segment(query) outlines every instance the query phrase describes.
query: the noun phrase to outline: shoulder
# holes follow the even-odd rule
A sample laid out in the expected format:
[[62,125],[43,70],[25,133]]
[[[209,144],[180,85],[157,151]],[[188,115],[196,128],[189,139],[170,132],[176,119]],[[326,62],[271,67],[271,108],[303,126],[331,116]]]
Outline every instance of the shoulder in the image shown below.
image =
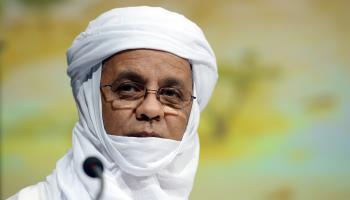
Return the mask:
[[42,195],[46,195],[43,192],[43,184],[42,182],[38,183],[38,184],[26,187],[21,190],[16,194],[8,198],[7,200],[38,200],[46,198]]

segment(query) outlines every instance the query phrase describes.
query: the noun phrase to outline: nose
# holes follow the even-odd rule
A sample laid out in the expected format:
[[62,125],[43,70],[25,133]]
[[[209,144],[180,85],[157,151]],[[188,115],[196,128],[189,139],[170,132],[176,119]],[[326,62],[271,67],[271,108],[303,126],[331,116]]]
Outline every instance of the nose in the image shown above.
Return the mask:
[[156,93],[149,91],[145,96],[143,100],[136,108],[136,117],[138,120],[145,121],[160,121],[164,116],[164,112],[162,106],[162,104],[158,101]]

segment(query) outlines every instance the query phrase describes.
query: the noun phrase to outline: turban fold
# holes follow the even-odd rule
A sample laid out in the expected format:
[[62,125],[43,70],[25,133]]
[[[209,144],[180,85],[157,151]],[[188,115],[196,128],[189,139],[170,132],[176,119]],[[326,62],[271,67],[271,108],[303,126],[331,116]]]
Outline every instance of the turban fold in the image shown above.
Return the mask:
[[[202,31],[197,25],[181,15],[161,8],[147,7],[137,7],[119,8],[108,11],[89,23],[88,28],[76,38],[67,53],[68,68],[67,72],[71,79],[71,85],[78,109],[79,119],[73,130],[72,148],[64,157],[59,160],[53,173],[44,181],[23,190],[17,194],[18,200],[31,193],[43,199],[94,199],[98,191],[98,182],[84,174],[82,167],[83,161],[89,156],[97,156],[104,165],[105,190],[102,195],[102,199],[144,200],[187,199],[191,190],[199,159],[199,142],[197,130],[201,111],[208,102],[218,76],[215,56]],[[181,141],[151,137],[141,138],[117,136],[108,134],[104,129],[101,108],[100,83],[102,62],[113,55],[124,50],[141,48],[160,50],[172,53],[188,60],[192,66],[193,86],[193,94],[198,98],[193,101],[191,111],[185,132]]]
[[202,110],[208,102],[217,79],[217,69],[215,56],[202,31],[197,25],[181,15],[161,8],[147,7],[131,7],[127,8],[119,8],[108,11],[90,22],[85,32],[83,32],[76,38],[71,47],[67,52],[68,74],[71,78],[74,93],[76,94],[79,89],[81,84],[85,81],[91,68],[99,64],[105,59],[118,52],[128,49],[133,49],[146,48],[166,51],[189,60],[193,68],[193,79],[195,83],[198,97],[197,100]]

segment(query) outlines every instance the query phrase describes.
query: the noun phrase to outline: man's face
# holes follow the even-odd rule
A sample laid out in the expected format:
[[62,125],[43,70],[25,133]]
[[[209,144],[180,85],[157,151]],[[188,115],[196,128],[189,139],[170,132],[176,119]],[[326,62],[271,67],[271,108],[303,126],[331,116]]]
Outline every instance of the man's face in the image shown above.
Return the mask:
[[[114,135],[140,137],[159,137],[177,140],[181,140],[187,125],[192,103],[190,100],[180,108],[175,108],[160,102],[157,97],[155,90],[162,88],[166,88],[158,94],[164,95],[171,98],[176,95],[173,91],[179,91],[187,97],[191,97],[192,91],[192,74],[190,65],[188,61],[173,54],[167,52],[145,49],[123,51],[117,54],[108,59],[103,66],[101,77],[101,85],[110,85],[110,87],[101,87],[102,112],[104,125],[106,132]],[[115,97],[120,93],[125,94],[141,91],[142,86],[150,91],[142,98],[134,100],[123,101]],[[129,105],[133,106],[124,106],[123,104]]]

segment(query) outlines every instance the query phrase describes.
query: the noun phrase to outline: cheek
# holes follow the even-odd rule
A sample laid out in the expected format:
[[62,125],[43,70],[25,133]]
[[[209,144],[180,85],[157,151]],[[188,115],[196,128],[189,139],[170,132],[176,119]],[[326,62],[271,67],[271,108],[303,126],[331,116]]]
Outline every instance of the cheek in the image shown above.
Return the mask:
[[130,110],[125,109],[123,110],[113,110],[107,105],[103,105],[102,108],[103,119],[104,127],[107,133],[119,135],[122,135],[125,131],[126,133],[125,127],[129,126],[128,125],[127,123],[130,122],[130,116],[132,113],[132,111]]
[[181,139],[185,131],[187,125],[188,117],[183,113],[176,115],[175,117],[174,115],[165,116],[165,120],[169,131],[172,137],[175,138],[179,138]]

